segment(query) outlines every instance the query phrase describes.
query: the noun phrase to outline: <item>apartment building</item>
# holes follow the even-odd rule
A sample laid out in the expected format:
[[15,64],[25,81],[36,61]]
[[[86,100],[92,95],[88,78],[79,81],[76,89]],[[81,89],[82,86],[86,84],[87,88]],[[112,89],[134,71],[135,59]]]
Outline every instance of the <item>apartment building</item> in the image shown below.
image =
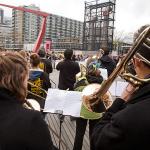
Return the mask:
[[[82,47],[82,38],[83,26],[83,22],[82,22],[68,18],[53,14],[50,14],[47,18],[47,24],[45,36],[43,40],[43,44],[45,43],[46,39],[51,39],[52,43],[52,48],[55,49],[63,49],[68,48],[81,49]],[[12,23],[13,33],[12,31],[14,47],[23,48],[24,43],[25,44],[31,44],[33,45],[37,39],[39,31],[40,31],[41,23],[41,17],[33,14],[16,10],[13,9],[12,16]],[[36,10],[40,10],[40,8],[34,5],[30,5],[28,6],[23,6],[23,7]]]
[[[40,22],[40,16],[35,15],[31,13],[21,11],[13,9],[12,14],[12,36],[13,42],[12,40],[13,46],[13,48],[20,49],[22,49],[24,44],[30,44],[35,43],[36,40],[39,32],[39,28],[41,23]],[[41,10],[33,4],[28,6],[22,6],[25,8],[37,10]]]
[[83,26],[83,22],[82,22],[68,18],[64,17],[58,15],[50,14],[47,19],[47,25],[46,34],[45,38],[50,38],[52,41],[52,48],[55,49],[63,49],[70,48],[77,49],[81,49],[82,38]]
[[12,41],[11,36],[11,30],[12,32],[11,28],[12,29],[10,25],[0,24],[0,48],[6,49],[10,47],[11,45],[11,39]]
[[0,8],[0,24],[3,24],[4,22],[4,10]]

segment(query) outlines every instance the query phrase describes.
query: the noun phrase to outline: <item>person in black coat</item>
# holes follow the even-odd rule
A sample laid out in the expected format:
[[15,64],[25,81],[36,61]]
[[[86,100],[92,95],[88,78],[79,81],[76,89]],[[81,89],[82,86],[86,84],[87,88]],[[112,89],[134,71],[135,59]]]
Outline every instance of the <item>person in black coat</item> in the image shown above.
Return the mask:
[[103,53],[102,57],[97,61],[100,62],[101,66],[99,67],[104,68],[108,69],[107,70],[108,78],[110,76],[114,69],[115,69],[116,65],[115,61],[109,56],[109,51],[108,50],[104,50],[104,55]]
[[[133,58],[133,63],[136,73],[137,76],[141,79],[145,79],[149,80],[149,81],[143,84],[137,89],[135,89],[132,85],[128,85],[128,86],[122,94],[121,98],[117,98],[109,109],[108,109],[99,122],[95,127],[92,137],[92,140],[94,144],[94,149],[97,150],[129,150],[138,149],[143,150],[150,149],[149,139],[150,135],[150,43],[146,42],[145,43],[139,46],[136,53]],[[138,36],[147,26],[143,26],[138,32],[136,35],[138,38]],[[150,32],[150,27],[149,25],[148,27]],[[149,37],[148,41],[150,39],[150,35]]]
[[40,55],[41,62],[40,64],[40,68],[44,70],[43,71],[47,73],[49,75],[51,72],[52,74],[53,69],[51,60],[47,58],[46,59],[46,54],[44,50],[40,50],[38,53],[39,57]]
[[76,74],[80,72],[80,68],[78,63],[71,60],[73,53],[73,51],[69,49],[68,49],[64,51],[64,55],[65,59],[57,64],[56,68],[59,72],[60,71],[59,77],[59,81],[58,88],[64,90],[68,90],[66,89],[73,90],[73,87],[76,80]]
[[43,119],[40,113],[40,112],[34,110],[28,109],[29,108],[25,107],[27,90],[28,72],[28,69],[27,62],[22,56],[17,53],[13,52],[10,52],[6,53],[0,53],[0,150],[52,150],[56,149],[53,144],[48,127],[46,123]]

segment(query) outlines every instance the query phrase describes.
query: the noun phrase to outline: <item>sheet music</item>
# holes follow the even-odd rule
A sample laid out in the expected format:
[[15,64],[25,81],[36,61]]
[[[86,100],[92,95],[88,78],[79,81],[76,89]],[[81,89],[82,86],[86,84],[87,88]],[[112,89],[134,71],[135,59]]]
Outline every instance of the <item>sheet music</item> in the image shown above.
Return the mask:
[[63,115],[69,115],[77,117],[80,117],[81,106],[82,102],[81,100],[82,94],[81,92],[74,91],[70,91],[55,89],[49,89],[48,92],[47,97],[45,103],[44,112],[47,112],[54,113],[58,110],[63,110]]
[[101,72],[101,74],[105,81],[106,79],[107,81],[108,76],[107,71],[107,69],[103,68],[99,68],[99,69]]
[[128,84],[128,82],[120,81],[114,81],[110,87],[109,90],[112,96],[117,96],[117,97],[121,96],[121,95],[123,91],[126,87]]
[[110,85],[109,92],[110,92],[112,96],[116,96],[116,93],[117,81],[114,81],[111,86]]
[[80,115],[82,100],[81,101],[82,97],[82,93],[80,92],[72,91],[68,91],[66,94],[65,99],[66,97],[66,99],[64,103],[63,112],[64,110],[64,115],[69,115],[77,117],[81,116]]
[[120,97],[118,96],[121,96],[122,93],[127,86],[128,84],[128,82],[125,82],[117,81],[116,95],[116,96]]
[[[68,115],[76,117],[80,117],[81,108],[82,102],[82,92],[73,91],[69,91],[56,89],[49,89],[48,92],[47,97],[45,103],[44,112],[56,113],[56,111],[61,110],[63,111],[63,115]],[[121,96],[121,95],[123,91],[126,87],[128,83],[127,82],[115,81],[111,86],[109,90],[113,97],[114,96]]]

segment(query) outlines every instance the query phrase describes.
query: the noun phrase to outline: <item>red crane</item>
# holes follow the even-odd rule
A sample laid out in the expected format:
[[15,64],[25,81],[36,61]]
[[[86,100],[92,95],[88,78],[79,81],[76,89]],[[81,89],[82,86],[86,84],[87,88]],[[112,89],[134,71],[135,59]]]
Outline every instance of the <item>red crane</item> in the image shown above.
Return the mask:
[[49,14],[48,13],[36,10],[33,10],[22,7],[18,7],[9,5],[3,4],[0,3],[0,6],[2,6],[18,10],[31,13],[35,14],[39,16],[42,16],[43,18],[40,32],[39,33],[39,34],[33,49],[33,52],[38,53],[40,46],[42,42],[42,40],[45,34],[46,28],[46,21],[47,17]]

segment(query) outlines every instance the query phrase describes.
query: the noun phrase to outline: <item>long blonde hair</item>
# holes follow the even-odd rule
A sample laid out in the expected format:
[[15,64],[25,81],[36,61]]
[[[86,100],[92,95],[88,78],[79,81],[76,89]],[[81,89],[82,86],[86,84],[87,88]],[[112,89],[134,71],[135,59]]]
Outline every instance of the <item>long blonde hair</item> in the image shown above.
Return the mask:
[[27,85],[25,83],[25,79],[27,78],[28,72],[28,68],[26,59],[22,57],[19,53],[15,52],[7,52],[5,53],[0,53],[0,88],[5,88],[12,92],[21,102],[24,102],[26,97],[27,91]]

